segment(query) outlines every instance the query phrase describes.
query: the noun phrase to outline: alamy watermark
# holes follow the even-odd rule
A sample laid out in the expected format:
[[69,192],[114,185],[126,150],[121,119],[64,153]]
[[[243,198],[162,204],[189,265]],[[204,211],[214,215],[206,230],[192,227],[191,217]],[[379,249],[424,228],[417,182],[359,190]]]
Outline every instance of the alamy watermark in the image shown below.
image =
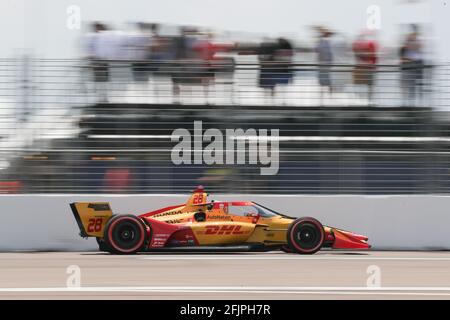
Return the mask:
[[[277,175],[279,168],[279,129],[270,129],[270,136],[267,129],[225,129],[225,136],[221,130],[214,128],[209,128],[203,132],[203,125],[202,121],[194,121],[194,126],[193,135],[188,129],[180,128],[173,131],[171,137],[172,142],[178,142],[173,148],[171,152],[171,158],[173,163],[177,165],[185,164],[230,165],[242,165],[246,164],[253,165],[260,165],[260,175]],[[204,143],[209,143],[205,146],[204,147]]]
[[366,22],[366,27],[368,30],[377,31],[381,29],[381,10],[380,6],[376,5],[370,5],[366,10],[367,17]]
[[67,29],[72,30],[80,30],[81,28],[81,9],[79,6],[75,5],[71,5],[66,8],[67,19],[66,20],[66,25]]
[[366,281],[366,286],[372,288],[377,288],[381,287],[381,269],[379,266],[375,265],[371,265],[367,267],[366,272],[369,275]]
[[77,265],[71,265],[66,268],[66,274],[68,274],[68,276],[66,280],[66,287],[70,289],[77,289],[81,288],[81,270],[79,266]]

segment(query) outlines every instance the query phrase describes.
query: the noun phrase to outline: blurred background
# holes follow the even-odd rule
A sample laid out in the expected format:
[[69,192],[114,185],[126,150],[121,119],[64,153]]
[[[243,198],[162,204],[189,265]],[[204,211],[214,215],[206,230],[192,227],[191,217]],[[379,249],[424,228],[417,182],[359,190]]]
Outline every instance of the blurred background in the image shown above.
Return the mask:
[[[448,193],[450,189],[450,89],[448,85],[450,74],[449,10],[446,2],[437,0],[381,1],[285,0],[209,1],[205,0],[127,1],[3,0],[0,6],[0,193],[174,193],[191,191],[196,184],[203,184],[211,192],[297,194],[397,194]],[[280,129],[280,169],[276,176],[261,176],[257,165],[174,165],[171,160],[171,133],[178,128],[192,129],[195,120],[203,120],[203,129]]]

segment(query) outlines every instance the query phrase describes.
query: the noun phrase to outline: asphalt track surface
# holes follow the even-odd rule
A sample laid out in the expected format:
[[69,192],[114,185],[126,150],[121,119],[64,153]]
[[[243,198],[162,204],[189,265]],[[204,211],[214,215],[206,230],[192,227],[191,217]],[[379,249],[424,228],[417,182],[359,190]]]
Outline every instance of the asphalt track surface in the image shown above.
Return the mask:
[[[450,299],[450,252],[428,252],[322,251],[314,255],[306,256],[278,252],[260,253],[151,253],[128,256],[111,255],[98,252],[0,253],[0,299],[212,299]],[[81,287],[76,287],[79,278]]]

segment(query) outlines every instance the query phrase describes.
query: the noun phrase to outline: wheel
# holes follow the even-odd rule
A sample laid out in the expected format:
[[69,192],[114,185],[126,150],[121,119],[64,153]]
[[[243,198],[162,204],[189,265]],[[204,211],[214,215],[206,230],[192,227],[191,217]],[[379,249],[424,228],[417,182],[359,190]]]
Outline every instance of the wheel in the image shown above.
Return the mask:
[[287,236],[287,240],[289,248],[294,252],[302,254],[312,254],[320,250],[324,242],[325,238],[325,232],[323,227],[321,223],[317,220],[313,218],[309,217],[304,217],[295,220],[288,229]]
[[97,237],[96,236],[96,240],[98,244],[99,250],[99,251],[106,252],[111,252],[111,248],[109,247],[108,246],[103,238]]
[[104,242],[103,238],[97,237],[96,236],[96,240],[99,248],[99,251],[107,251],[106,248],[105,242]]
[[282,246],[281,246],[280,250],[286,253],[292,253],[293,251],[288,245],[284,245]]
[[[112,252],[111,248],[107,245],[104,238],[100,237],[96,237],[96,239],[99,249],[99,251],[111,253]],[[116,215],[113,214],[110,219]]]
[[105,226],[104,237],[105,245],[109,248],[111,253],[122,254],[133,254],[139,251],[144,247],[146,238],[146,228],[141,219],[133,215],[117,215],[109,220]]

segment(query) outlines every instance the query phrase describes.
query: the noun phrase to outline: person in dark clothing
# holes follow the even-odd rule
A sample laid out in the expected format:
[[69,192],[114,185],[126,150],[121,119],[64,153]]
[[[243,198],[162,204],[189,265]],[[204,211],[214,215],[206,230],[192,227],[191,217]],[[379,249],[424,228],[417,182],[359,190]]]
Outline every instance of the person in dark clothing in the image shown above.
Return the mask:
[[183,27],[181,35],[173,39],[173,45],[176,63],[174,62],[173,70],[171,75],[173,84],[173,94],[175,98],[174,102],[181,102],[179,98],[181,85],[188,85],[201,84],[204,71],[204,67],[202,64],[200,55],[196,48],[198,41],[196,36],[197,30],[193,28]]
[[261,44],[257,52],[260,64],[259,81],[259,86],[265,89],[269,89],[272,97],[274,96],[275,88],[278,85],[285,85],[289,84],[293,76],[291,68],[293,53],[293,48],[289,41],[283,38],[279,38],[276,42],[266,42]]

